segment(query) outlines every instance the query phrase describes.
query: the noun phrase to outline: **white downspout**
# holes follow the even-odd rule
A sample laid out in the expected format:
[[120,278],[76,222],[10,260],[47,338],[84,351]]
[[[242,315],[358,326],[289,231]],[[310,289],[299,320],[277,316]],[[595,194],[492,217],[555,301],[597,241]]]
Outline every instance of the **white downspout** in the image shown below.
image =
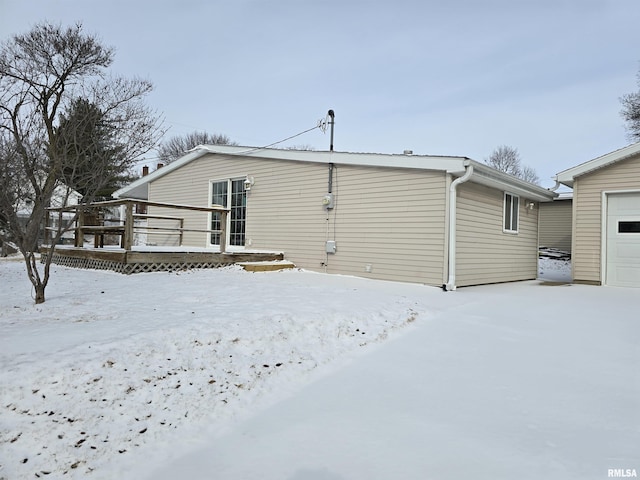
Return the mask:
[[465,163],[465,174],[452,182],[450,186],[448,221],[449,230],[448,241],[448,282],[443,286],[445,291],[452,291],[456,289],[455,281],[456,277],[456,212],[457,190],[458,185],[468,181],[473,173],[473,165],[469,163]]
[[555,185],[547,190],[554,192],[559,189],[562,184],[558,181],[557,176],[555,179]]

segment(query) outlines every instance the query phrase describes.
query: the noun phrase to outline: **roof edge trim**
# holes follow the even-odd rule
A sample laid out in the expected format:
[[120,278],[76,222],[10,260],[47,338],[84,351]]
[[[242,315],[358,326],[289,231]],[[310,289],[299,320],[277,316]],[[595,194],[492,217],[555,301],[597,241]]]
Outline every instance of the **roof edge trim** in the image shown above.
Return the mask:
[[566,186],[573,187],[573,183],[576,177],[581,176],[612,164],[626,159],[640,153],[640,142],[638,142],[611,152],[573,167],[557,173],[555,179]]

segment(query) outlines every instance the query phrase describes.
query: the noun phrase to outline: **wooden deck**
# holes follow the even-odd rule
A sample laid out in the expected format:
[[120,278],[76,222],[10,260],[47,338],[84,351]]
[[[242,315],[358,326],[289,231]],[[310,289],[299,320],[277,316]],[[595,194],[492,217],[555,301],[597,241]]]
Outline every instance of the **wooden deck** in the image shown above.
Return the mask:
[[178,250],[148,250],[140,249],[126,250],[118,248],[87,248],[56,246],[52,259],[52,263],[69,267],[104,270],[109,270],[125,274],[164,271],[174,271],[201,268],[216,268],[239,263],[254,262],[266,262],[283,261],[284,255],[280,252],[210,252],[199,250],[192,251],[183,247]]
[[[219,205],[199,206],[153,202],[135,199],[123,199],[48,209],[57,219],[51,227],[48,216],[45,232],[61,232],[62,213],[73,216],[65,228],[74,233],[73,246],[55,245],[51,263],[78,268],[109,270],[125,274],[161,271],[171,271],[198,268],[213,268],[240,263],[282,262],[285,256],[280,252],[238,251],[228,251],[226,243],[226,220],[229,209]],[[183,234],[187,232],[196,232],[216,236],[220,244],[207,249],[183,245]],[[202,225],[186,225],[184,216],[180,213],[188,211],[219,216],[220,230],[209,229],[205,219]],[[137,235],[153,235],[159,233],[177,240],[178,245],[139,244]],[[105,211],[115,207],[125,210],[121,218],[105,218]],[[149,220],[173,220],[177,225],[173,227],[149,225]],[[146,208],[158,207],[172,214],[147,214]],[[117,244],[105,245],[107,239],[113,241],[115,237]],[[142,205],[145,213],[135,213]],[[42,253],[48,253],[50,247],[43,247]]]

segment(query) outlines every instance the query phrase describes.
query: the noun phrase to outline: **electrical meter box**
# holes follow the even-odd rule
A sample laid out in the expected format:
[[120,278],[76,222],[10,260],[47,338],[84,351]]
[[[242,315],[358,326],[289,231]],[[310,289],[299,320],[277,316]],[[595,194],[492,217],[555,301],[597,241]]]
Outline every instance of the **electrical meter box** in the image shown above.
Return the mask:
[[325,209],[329,210],[334,208],[334,197],[332,193],[328,193],[323,197],[322,202],[323,205]]
[[333,254],[337,253],[336,252],[336,242],[332,240],[330,240],[326,242],[326,253]]

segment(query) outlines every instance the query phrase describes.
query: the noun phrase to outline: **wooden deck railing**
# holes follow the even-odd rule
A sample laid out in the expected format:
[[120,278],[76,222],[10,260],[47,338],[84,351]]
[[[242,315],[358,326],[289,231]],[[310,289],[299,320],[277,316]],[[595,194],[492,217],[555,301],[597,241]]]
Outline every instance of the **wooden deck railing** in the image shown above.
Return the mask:
[[[54,207],[47,209],[51,212],[71,212],[76,222],[68,228],[74,231],[74,246],[79,247],[84,247],[84,238],[85,234],[94,235],[94,248],[104,247],[104,235],[115,235],[120,237],[120,246],[127,251],[131,250],[134,243],[134,233],[140,233],[170,235],[177,235],[180,247],[182,244],[185,232],[191,232],[213,234],[218,234],[220,239],[220,252],[226,252],[226,220],[229,209],[219,205],[207,207],[159,202],[153,202],[135,199],[119,199],[117,200],[106,201],[63,207]],[[185,228],[185,217],[170,215],[158,215],[135,213],[135,205],[150,207],[160,207],[165,209],[194,211],[210,213],[216,212],[220,214],[221,230]],[[175,227],[159,226],[135,226],[134,219],[176,220],[179,226]],[[104,218],[96,213],[112,207],[124,207],[124,213],[123,218]],[[56,229],[47,225],[45,231],[49,233]]]

